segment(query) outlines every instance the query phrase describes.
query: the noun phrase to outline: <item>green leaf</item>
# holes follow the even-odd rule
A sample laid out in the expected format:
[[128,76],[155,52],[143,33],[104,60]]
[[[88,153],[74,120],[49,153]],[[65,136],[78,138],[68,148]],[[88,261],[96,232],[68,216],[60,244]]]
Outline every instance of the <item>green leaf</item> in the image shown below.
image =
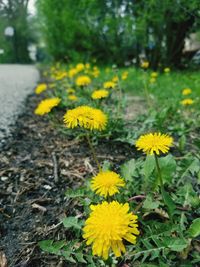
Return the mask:
[[[89,255],[86,255],[86,256],[88,262],[88,266],[86,267],[97,267],[93,260],[93,256]],[[89,263],[90,263],[90,264],[89,265]]]
[[103,171],[106,171],[110,169],[111,167],[111,162],[107,160],[104,160],[102,168]]
[[182,135],[179,140],[178,147],[179,145],[179,149],[180,151],[184,151],[186,143],[186,139],[185,135]]
[[50,253],[57,255],[61,255],[61,253],[60,249],[66,245],[66,241],[64,240],[55,242],[52,240],[43,240],[38,243],[40,248],[44,251]]
[[62,241],[58,241],[54,242],[53,247],[58,250],[59,250],[65,246],[66,245],[66,241],[64,240],[60,240]]
[[155,168],[155,161],[154,156],[150,155],[147,155],[146,159],[144,163],[143,169],[143,173],[145,177],[145,179],[148,179],[153,172]]
[[121,174],[123,178],[127,181],[131,181],[134,179],[132,179],[135,174],[136,168],[136,164],[135,159],[131,159],[131,160],[127,162],[121,166]]
[[75,253],[74,255],[76,258],[78,262],[83,263],[87,263],[85,259],[83,258],[83,254],[81,253]]
[[167,193],[164,189],[160,189],[162,190],[162,194],[163,200],[168,209],[168,210],[170,217],[172,216],[174,212],[176,207],[173,201],[168,193],[168,191]]
[[189,169],[188,169],[191,173],[193,176],[196,172],[197,174],[200,170],[200,163],[199,159],[195,158],[192,163],[189,167]]
[[39,247],[44,251],[49,252],[50,252],[49,249],[52,245],[53,244],[53,240],[45,240],[38,242]]
[[145,264],[140,264],[140,267],[158,267],[158,265],[150,264],[143,263]]
[[171,183],[172,181],[173,174],[176,170],[176,162],[173,156],[169,154],[165,157],[159,158],[159,163],[162,174],[163,180],[163,182]]
[[167,247],[173,251],[180,252],[184,250],[188,245],[188,243],[185,239],[179,238],[169,238],[167,243]]
[[67,217],[63,219],[62,222],[64,226],[64,227],[68,229],[73,227],[73,228],[77,229],[81,229],[81,227],[78,222],[78,219],[75,217]]
[[85,196],[85,192],[83,188],[78,188],[80,189],[69,189],[65,192],[65,196],[69,198],[76,198]]
[[200,170],[200,163],[199,159],[195,158],[193,159],[191,159],[190,164],[182,175],[180,179],[181,180],[186,176],[187,176],[189,172],[193,175],[196,173],[198,173]]
[[68,261],[72,263],[76,263],[76,262],[72,256],[71,255],[71,251],[62,251],[62,256]]
[[148,210],[152,210],[158,208],[158,207],[160,203],[160,202],[153,200],[151,195],[147,195],[147,196],[143,204],[143,208]]
[[200,235],[200,218],[198,218],[194,220],[193,221],[188,230],[189,235],[192,237],[196,237]]

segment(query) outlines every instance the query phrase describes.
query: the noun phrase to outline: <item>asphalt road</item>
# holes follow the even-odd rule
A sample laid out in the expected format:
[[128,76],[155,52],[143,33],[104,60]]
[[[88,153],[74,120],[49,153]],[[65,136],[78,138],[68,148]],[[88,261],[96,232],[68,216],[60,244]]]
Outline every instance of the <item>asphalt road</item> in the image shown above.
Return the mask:
[[25,100],[28,95],[33,92],[34,88],[39,80],[39,74],[37,70],[34,66],[28,65],[10,65],[4,64],[0,66],[0,143],[4,141],[4,138],[10,135],[12,125],[14,124],[17,117],[20,113],[22,111]]

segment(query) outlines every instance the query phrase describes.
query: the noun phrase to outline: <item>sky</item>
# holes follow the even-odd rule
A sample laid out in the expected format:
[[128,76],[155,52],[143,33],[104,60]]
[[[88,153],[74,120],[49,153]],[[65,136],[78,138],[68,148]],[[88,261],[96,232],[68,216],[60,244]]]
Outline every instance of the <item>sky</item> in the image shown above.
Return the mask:
[[31,15],[34,15],[35,14],[35,10],[34,3],[35,5],[35,0],[29,0],[29,3],[28,8]]

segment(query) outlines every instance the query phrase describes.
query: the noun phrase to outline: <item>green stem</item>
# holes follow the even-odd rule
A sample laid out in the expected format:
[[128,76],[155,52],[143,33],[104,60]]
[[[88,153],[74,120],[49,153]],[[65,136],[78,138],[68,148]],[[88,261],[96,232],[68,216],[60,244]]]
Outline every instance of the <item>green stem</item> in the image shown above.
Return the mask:
[[146,75],[147,77],[145,70],[144,72],[143,78],[144,84],[144,92],[146,97],[147,103],[149,107],[150,109],[152,105],[150,98],[147,84],[147,79]]
[[121,113],[122,115],[122,94],[123,96],[122,91],[121,84],[120,83],[118,73],[117,75],[118,81],[117,82],[119,90],[119,95],[118,110],[118,117]]
[[159,165],[158,158],[155,152],[154,154],[156,165],[157,170],[158,174],[159,181],[161,189],[161,193],[164,201],[163,190],[164,192],[164,186],[162,176],[161,170]]
[[101,167],[99,161],[98,161],[96,153],[93,145],[90,138],[89,134],[86,134],[87,141],[89,145],[89,147],[91,151],[93,158],[96,163],[98,167],[99,171],[101,171]]

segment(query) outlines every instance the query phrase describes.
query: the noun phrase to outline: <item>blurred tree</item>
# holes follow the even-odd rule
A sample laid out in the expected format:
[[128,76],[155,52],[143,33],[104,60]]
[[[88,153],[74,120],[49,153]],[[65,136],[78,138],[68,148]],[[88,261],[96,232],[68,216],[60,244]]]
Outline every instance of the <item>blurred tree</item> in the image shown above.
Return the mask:
[[0,0],[0,15],[6,24],[5,26],[14,28],[14,32],[13,36],[7,36],[7,45],[9,42],[12,49],[9,50],[7,61],[10,62],[16,62],[25,63],[30,62],[30,60],[28,50],[28,44],[30,40],[30,34],[29,30],[27,16],[28,18],[28,4],[29,0]]
[[39,10],[38,17],[41,23],[45,38],[48,50],[55,60],[64,60],[73,59],[83,52],[90,51],[92,45],[90,41],[90,34],[83,18],[86,14],[86,10],[83,11],[81,7],[82,3],[82,0],[61,0],[57,1],[47,0],[39,0],[37,2]]
[[180,67],[181,65],[182,53],[184,46],[185,39],[191,32],[195,30],[199,27],[200,19],[199,13],[200,7],[200,1],[196,0],[169,0],[161,1],[159,0],[141,1],[137,0],[139,1],[135,1],[136,18],[137,22],[136,25],[142,25],[143,35],[146,35],[146,40],[144,44],[146,53],[153,67],[157,67],[159,63],[167,65],[172,65],[176,67]]
[[46,41],[47,47],[50,53],[55,60],[84,58],[86,61],[88,57],[94,57],[103,62],[114,62],[121,65],[133,59],[139,64],[140,57],[145,57],[151,62],[151,66],[155,68],[160,64],[169,65],[173,65],[180,68],[185,37],[199,25],[199,0],[167,0],[163,1],[157,0],[107,0],[103,1],[93,0],[61,0],[57,1],[49,0],[37,0],[39,11],[39,19],[42,23]]

